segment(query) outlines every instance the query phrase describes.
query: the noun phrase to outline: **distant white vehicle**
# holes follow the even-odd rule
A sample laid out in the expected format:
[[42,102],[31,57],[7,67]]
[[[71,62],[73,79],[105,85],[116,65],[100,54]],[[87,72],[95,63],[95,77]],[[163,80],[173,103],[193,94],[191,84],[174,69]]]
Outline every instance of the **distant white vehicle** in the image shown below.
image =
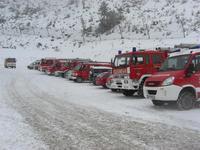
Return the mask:
[[4,63],[4,67],[7,68],[16,68],[16,58],[6,58]]

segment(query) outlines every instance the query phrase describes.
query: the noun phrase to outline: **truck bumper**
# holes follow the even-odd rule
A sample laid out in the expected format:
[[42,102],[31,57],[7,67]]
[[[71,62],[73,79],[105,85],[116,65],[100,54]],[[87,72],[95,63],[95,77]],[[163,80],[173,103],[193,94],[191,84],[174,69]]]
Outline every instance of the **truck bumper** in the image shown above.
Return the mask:
[[123,83],[122,86],[123,84],[122,89],[127,90],[138,90],[139,86],[139,82],[135,81],[134,81],[131,79],[123,79]]
[[61,71],[57,71],[53,74],[56,76],[61,76],[59,75],[64,72]]
[[40,68],[39,71],[44,72],[45,72],[45,69]]
[[53,75],[55,74],[49,71],[46,71],[46,74],[49,75]]
[[122,89],[123,84],[122,86],[123,83],[123,80],[121,79],[111,79],[109,87],[111,89]]
[[78,78],[74,76],[70,76],[72,77],[69,79],[75,80]]
[[178,98],[179,94],[182,89],[181,87],[174,85],[170,85],[170,86],[154,87],[146,87],[145,85],[144,90],[144,94],[145,98],[153,100],[166,101],[176,101]]

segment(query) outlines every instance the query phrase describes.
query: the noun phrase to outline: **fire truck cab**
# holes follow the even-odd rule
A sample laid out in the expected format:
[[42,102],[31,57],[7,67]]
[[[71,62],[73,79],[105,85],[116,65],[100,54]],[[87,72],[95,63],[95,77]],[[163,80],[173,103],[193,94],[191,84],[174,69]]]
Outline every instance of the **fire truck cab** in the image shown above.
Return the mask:
[[71,61],[68,59],[57,59],[54,64],[47,67],[46,72],[48,75],[55,75],[60,71],[61,71],[66,68],[67,68],[67,64]]
[[195,103],[200,97],[200,49],[181,49],[181,51],[180,52],[172,53],[169,58],[165,61],[160,69],[160,71],[154,74],[149,78],[146,80],[144,90],[144,94],[147,99],[151,99],[153,104],[159,106],[166,104],[164,103],[176,102],[177,105],[180,110],[187,110],[193,108],[193,107]]
[[60,76],[64,78],[69,78],[70,75],[68,74],[72,74],[70,72],[72,71],[74,67],[78,65],[80,63],[87,62],[91,62],[91,60],[90,59],[78,58],[74,58],[76,59],[71,59],[66,65],[65,63],[65,67],[64,67],[58,72],[56,73],[60,74],[57,76]]
[[51,66],[55,64],[56,60],[56,58],[44,58],[40,60],[42,61],[41,62],[38,68],[39,71],[44,72],[45,72],[49,65],[50,66]]
[[138,95],[143,97],[143,87],[145,80],[149,77],[154,73],[158,71],[161,65],[167,57],[168,55],[167,51],[144,50],[137,51],[134,47],[132,52],[124,53],[115,56],[114,62],[112,63],[113,65],[113,74],[119,74],[115,76],[118,78],[112,78],[110,87],[112,91],[115,90],[122,90],[124,95],[127,96],[132,96],[137,91]]

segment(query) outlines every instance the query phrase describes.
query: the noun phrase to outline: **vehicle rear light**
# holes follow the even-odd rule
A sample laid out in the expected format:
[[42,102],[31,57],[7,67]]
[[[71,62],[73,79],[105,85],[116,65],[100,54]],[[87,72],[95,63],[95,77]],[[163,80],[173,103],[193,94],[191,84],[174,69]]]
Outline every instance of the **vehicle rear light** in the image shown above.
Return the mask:
[[73,75],[74,76],[78,76],[78,73],[74,72]]

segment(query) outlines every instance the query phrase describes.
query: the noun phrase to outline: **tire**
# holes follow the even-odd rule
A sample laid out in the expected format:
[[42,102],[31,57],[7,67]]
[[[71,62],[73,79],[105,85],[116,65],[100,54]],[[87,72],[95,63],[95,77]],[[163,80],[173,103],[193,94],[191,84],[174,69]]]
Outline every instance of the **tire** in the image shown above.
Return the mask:
[[156,106],[160,106],[164,105],[165,102],[157,100],[152,100],[152,103]]
[[117,89],[111,89],[112,92],[117,92]]
[[65,78],[65,74],[63,73],[62,73],[59,75],[63,78]]
[[83,82],[83,79],[81,77],[77,77],[76,82],[81,83]]
[[67,79],[67,75],[68,74],[64,73],[64,78]]
[[136,92],[135,91],[129,90],[123,90],[123,95],[126,96],[134,96],[132,95]]
[[101,86],[106,89],[107,89],[109,88],[105,85]]
[[93,85],[97,86],[96,85],[98,84],[96,84],[96,80],[94,80],[92,81]]
[[195,98],[194,94],[188,91],[184,91],[182,92],[181,92],[177,101],[177,106],[179,110],[188,110],[193,108],[195,103]]
[[145,79],[140,83],[138,91],[138,96],[143,98],[144,96],[143,86],[144,86]]

